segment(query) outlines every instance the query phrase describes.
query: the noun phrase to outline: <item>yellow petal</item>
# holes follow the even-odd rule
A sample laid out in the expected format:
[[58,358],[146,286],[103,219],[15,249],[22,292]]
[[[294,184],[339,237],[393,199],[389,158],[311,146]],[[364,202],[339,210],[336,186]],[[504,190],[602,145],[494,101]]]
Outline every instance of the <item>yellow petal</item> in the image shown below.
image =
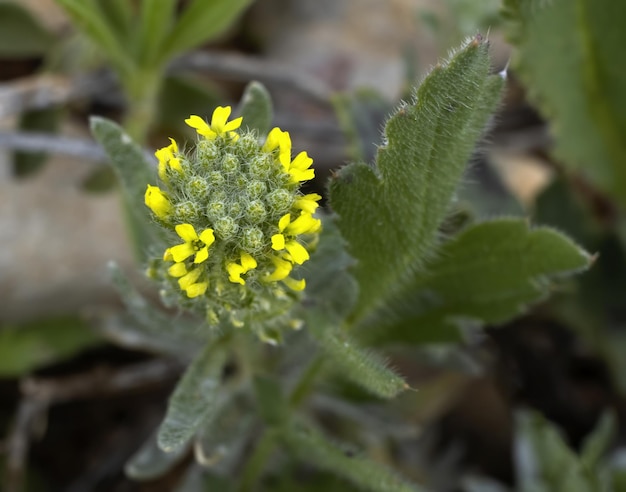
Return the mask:
[[303,171],[295,169],[289,171],[291,178],[292,183],[308,181],[314,178],[315,174],[313,169],[308,169]]
[[290,165],[290,170],[294,169],[302,171],[308,169],[312,165],[313,161],[308,155],[306,151],[302,151],[293,160]]
[[275,127],[269,132],[265,142],[262,149],[265,152],[270,152],[279,147],[280,139],[282,132],[279,127]]
[[281,281],[291,289],[295,291],[303,291],[306,286],[306,284],[305,279],[297,280],[294,279],[290,277],[285,278]]
[[189,243],[182,243],[184,244],[177,245],[170,248],[170,251],[175,262],[181,262],[183,261],[195,253],[193,246]]
[[290,214],[286,214],[279,220],[278,227],[280,232],[283,232],[290,222]]
[[169,137],[170,143],[169,149],[170,149],[173,154],[178,153],[178,147],[177,143],[173,138]]
[[163,260],[166,261],[174,261],[170,248],[167,248],[164,252],[163,256]]
[[188,243],[199,239],[197,234],[194,228],[191,224],[180,224],[175,227],[176,232],[182,239]]
[[246,272],[253,269],[257,267],[257,262],[250,254],[246,253],[242,253],[241,256],[241,264],[244,269],[244,272]]
[[320,204],[316,202],[322,198],[319,194],[313,193],[304,196],[298,199],[294,203],[294,208],[299,209],[309,214],[313,214]]
[[283,234],[274,234],[271,239],[272,245],[272,249],[279,251],[283,250],[285,247],[285,239]]
[[196,115],[192,115],[187,119],[186,118],[185,123],[196,130],[198,134],[205,136],[210,139],[216,138],[216,134],[210,127],[203,119]]
[[[234,130],[238,129],[241,125],[243,118],[244,117],[239,117],[227,123],[224,127],[224,132],[231,132]],[[238,138],[238,134],[233,134],[231,133],[230,137],[234,138],[234,137]]]
[[295,235],[311,233],[316,232],[320,228],[321,222],[319,219],[315,219],[311,214],[306,213],[302,213],[297,219],[289,224],[286,229],[286,232],[291,235]]
[[295,241],[290,241],[286,243],[285,247],[293,259],[294,262],[298,264],[302,264],[310,258],[308,252],[302,245]]
[[282,280],[288,276],[291,271],[293,267],[292,263],[288,261],[275,257],[271,259],[276,267],[273,273],[265,277],[264,280],[268,282]]
[[208,257],[209,256],[208,251],[208,247],[204,246],[206,247],[201,248],[196,254],[194,259],[194,263],[197,264],[204,262]]
[[168,273],[173,277],[178,278],[183,276],[187,274],[188,272],[186,267],[184,263],[176,263],[168,269]]
[[199,237],[200,239],[207,247],[213,244],[215,240],[214,232],[213,229],[204,229],[206,230],[202,231]]
[[226,269],[229,275],[229,281],[233,283],[238,283],[244,286],[245,282],[241,277],[241,274],[244,273],[244,269],[242,265],[237,263],[233,262],[226,265]]
[[208,287],[208,282],[203,282],[199,283],[195,283],[186,288],[186,293],[189,298],[194,298],[203,295],[206,291]]
[[170,214],[172,207],[166,195],[156,186],[148,185],[145,195],[145,203],[152,211],[156,216],[162,219],[166,218]]
[[167,164],[169,167],[178,171],[182,171],[182,169],[179,158],[173,158],[169,160]]
[[185,275],[178,280],[179,285],[182,290],[187,290],[189,286],[193,285],[200,276],[202,272],[202,268],[196,268]]
[[211,121],[211,125],[212,130],[219,134],[224,133],[224,128],[229,117],[231,112],[231,107],[227,106],[223,107],[219,106],[214,110]]

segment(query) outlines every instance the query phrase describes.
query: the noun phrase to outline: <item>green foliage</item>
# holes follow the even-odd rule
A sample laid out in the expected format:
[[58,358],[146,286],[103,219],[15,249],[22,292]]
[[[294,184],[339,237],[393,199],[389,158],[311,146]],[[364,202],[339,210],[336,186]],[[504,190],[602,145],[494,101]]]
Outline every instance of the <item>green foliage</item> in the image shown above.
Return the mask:
[[[20,129],[25,131],[55,133],[59,122],[60,112],[58,108],[48,108],[46,109],[29,111],[21,114],[19,125]],[[43,165],[47,157],[45,153],[36,153],[16,152],[14,156],[14,163],[13,161],[14,173],[17,176],[25,176],[33,173],[39,170]]]
[[615,420],[611,414],[606,414],[600,421],[596,429],[588,438],[583,447],[582,456],[578,456],[569,448],[556,428],[538,414],[528,412],[519,415],[517,421],[517,437],[515,461],[518,475],[520,492],[602,492],[614,489],[611,484],[612,480],[610,470],[598,461],[600,456],[605,453],[615,430]]
[[437,231],[449,209],[450,203],[475,143],[498,101],[502,80],[498,75],[490,76],[487,44],[476,38],[453,55],[444,65],[437,66],[421,84],[412,103],[404,106],[388,121],[385,131],[387,142],[379,151],[375,169],[363,163],[352,164],[343,168],[331,183],[331,204],[340,217],[339,226],[350,247],[350,251],[358,261],[355,273],[361,291],[355,315],[360,316],[390,298],[404,282],[407,274],[423,268],[437,240]]
[[176,451],[185,446],[201,427],[214,417],[219,407],[218,401],[221,397],[220,392],[224,366],[228,355],[221,343],[214,344],[208,344],[202,352],[189,366],[170,398],[166,415],[160,427],[157,438],[158,445],[163,450],[169,452]]
[[0,330],[0,377],[16,377],[49,364],[55,363],[72,357],[81,351],[99,344],[102,340],[85,322],[78,318],[70,317],[62,317],[38,321],[22,325],[4,325]]
[[156,172],[147,161],[142,150],[117,124],[103,118],[93,117],[91,121],[91,130],[95,137],[104,148],[108,155],[121,184],[132,233],[137,256],[145,261],[148,257],[151,249],[157,246],[162,239],[162,231],[153,224],[149,211],[144,204],[144,195],[147,184],[155,181]]
[[355,454],[354,450],[331,441],[323,433],[311,426],[305,426],[301,424],[295,424],[281,428],[280,438],[291,452],[299,459],[307,463],[311,463],[322,470],[330,471],[348,480],[364,490],[375,492],[417,492],[423,490],[419,487],[406,481],[387,468],[370,460]]
[[130,459],[125,466],[125,472],[128,477],[138,481],[152,480],[165,474],[183,460],[188,450],[188,447],[183,446],[175,451],[169,452],[163,451],[159,446],[157,440],[157,433],[155,432]]
[[587,174],[602,188],[615,194],[623,206],[626,202],[626,141],[624,137],[626,130],[626,67],[617,61],[621,59],[622,47],[626,45],[626,3],[609,0],[555,0],[548,2],[541,0],[506,0],[504,14],[508,22],[509,37],[517,49],[514,65],[528,89],[529,96],[550,122],[556,141],[555,155],[566,164]]
[[4,0],[0,2],[0,57],[5,59],[12,58],[37,57],[44,55],[49,51],[54,42],[53,36],[38,23],[27,10],[15,2]]
[[241,99],[239,110],[239,116],[243,117],[243,123],[248,129],[257,131],[259,135],[265,135],[269,132],[273,114],[272,102],[269,94],[266,88],[258,82],[254,81],[248,84]]
[[465,319],[477,320],[482,323],[502,323],[522,313],[529,304],[545,297],[549,291],[550,279],[579,271],[588,267],[591,260],[588,254],[560,233],[545,227],[531,229],[524,219],[502,219],[472,225],[437,250],[437,257],[430,262],[426,272],[415,275],[404,290],[385,307],[374,313],[357,328],[369,343],[423,343],[429,341],[453,341],[458,338],[459,321]]

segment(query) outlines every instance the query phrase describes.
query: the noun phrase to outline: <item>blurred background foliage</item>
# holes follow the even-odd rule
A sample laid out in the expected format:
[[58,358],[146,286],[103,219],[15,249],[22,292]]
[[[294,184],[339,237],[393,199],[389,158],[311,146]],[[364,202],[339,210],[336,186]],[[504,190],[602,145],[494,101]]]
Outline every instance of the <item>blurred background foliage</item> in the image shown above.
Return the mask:
[[[394,47],[403,74],[392,98],[381,85],[363,88],[348,75],[360,61],[339,56],[321,60],[294,42],[292,54],[275,47],[293,38],[272,38],[264,31],[292,23],[295,29],[324,17],[310,2],[222,1],[144,1],[105,0],[44,2],[0,1],[0,56],[3,186],[3,260],[0,277],[5,298],[0,330],[0,426],[3,436],[3,490],[179,490],[228,490],[229,475],[235,474],[238,453],[247,453],[246,442],[232,443],[233,452],[209,473],[201,466],[190,466],[194,454],[210,465],[216,457],[201,451],[220,448],[213,436],[205,436],[201,447],[164,455],[149,436],[164,414],[167,398],[198,343],[192,321],[181,318],[171,342],[150,335],[149,328],[160,322],[141,293],[128,290],[122,307],[106,273],[87,289],[81,283],[110,256],[134,271],[123,237],[114,251],[96,249],[109,236],[123,236],[124,229],[103,229],[97,215],[81,216],[76,210],[91,210],[83,194],[101,201],[107,215],[123,216],[103,154],[87,136],[87,116],[96,114],[115,119],[149,150],[157,147],[170,135],[183,140],[193,137],[180,123],[189,113],[210,114],[216,104],[239,100],[246,82],[257,77],[267,84],[277,105],[277,124],[306,137],[295,145],[309,149],[317,164],[316,190],[324,190],[324,178],[348,160],[372,161],[384,119],[434,61],[466,36],[489,31],[496,73],[511,60],[505,99],[463,180],[454,211],[441,231],[451,235],[469,223],[487,218],[516,216],[560,229],[597,256],[591,271],[559,285],[549,298],[504,326],[495,319],[484,334],[467,322],[467,338],[459,343],[425,343],[389,349],[385,355],[418,391],[408,391],[390,403],[375,399],[344,380],[325,379],[326,389],[311,399],[309,411],[344,440],[360,442],[362,450],[342,445],[328,449],[310,427],[279,437],[295,451],[274,456],[266,472],[250,467],[240,490],[250,490],[263,475],[257,490],[352,490],[353,486],[333,473],[332,465],[363,453],[435,491],[626,491],[624,435],[626,257],[624,216],[626,155],[626,68],[616,62],[625,43],[626,7],[620,2],[506,0],[501,2],[390,2],[388,9],[410,14],[410,32],[421,36]],[[67,236],[58,256],[48,256],[46,234],[30,236],[28,218],[27,208],[57,209],[80,233]],[[361,30],[345,21],[349,2],[321,6],[332,20],[320,29],[326,36],[331,25],[360,35],[343,39],[367,54]],[[259,377],[258,405],[267,421],[279,420],[284,391]],[[65,205],[60,187],[48,203],[33,199],[65,179],[78,196]],[[251,424],[226,410],[219,426],[232,436]],[[308,444],[322,472],[304,466],[295,452]],[[81,158],[79,173],[57,164],[52,157],[60,153]],[[308,354],[306,346],[280,362],[286,375]],[[63,265],[48,272],[18,239],[23,235],[45,261]],[[289,63],[310,56],[310,74]],[[255,452],[261,466],[269,452],[262,441]],[[42,298],[35,286],[44,285],[57,295]],[[147,331],[125,329],[140,318]],[[85,254],[85,263],[67,260]]]

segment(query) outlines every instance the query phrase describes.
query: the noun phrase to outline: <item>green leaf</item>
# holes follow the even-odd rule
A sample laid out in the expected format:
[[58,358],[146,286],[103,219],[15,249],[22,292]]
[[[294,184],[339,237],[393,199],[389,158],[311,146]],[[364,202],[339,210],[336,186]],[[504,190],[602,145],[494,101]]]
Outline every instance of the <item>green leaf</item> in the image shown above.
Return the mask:
[[473,225],[445,244],[437,252],[437,257],[431,261],[427,272],[415,275],[408,287],[386,306],[365,320],[357,329],[367,343],[397,342],[402,341],[416,343],[439,341],[454,341],[457,336],[457,323],[459,319],[477,320],[482,323],[501,323],[523,312],[528,304],[540,300],[549,293],[551,279],[565,276],[586,269],[592,260],[587,253],[559,232],[545,227],[531,228],[524,219],[501,219]]
[[250,130],[256,130],[260,136],[264,136],[269,132],[271,123],[273,116],[273,110],[271,98],[266,88],[259,82],[253,81],[247,85],[241,100],[238,112],[239,116],[243,117],[242,124]]
[[599,466],[601,461],[615,437],[617,432],[617,423],[615,414],[610,410],[603,413],[591,434],[587,436],[583,443],[581,453],[581,459],[583,463],[589,471],[593,471]]
[[177,54],[190,50],[218,36],[226,30],[253,0],[192,0],[182,14],[163,44],[162,60],[167,61]]
[[72,317],[63,317],[36,321],[22,325],[5,325],[0,328],[0,377],[15,377],[44,366],[68,359],[81,351],[102,343],[102,339],[81,319]]
[[92,133],[103,147],[111,160],[112,165],[122,185],[126,213],[134,243],[136,256],[143,261],[149,258],[151,251],[158,250],[162,251],[161,246],[165,241],[163,232],[157,227],[144,203],[145,190],[148,184],[156,182],[156,172],[146,160],[141,148],[114,122],[98,117],[92,117],[90,121]]
[[99,46],[124,77],[131,73],[135,64],[129,54],[130,53],[118,35],[114,27],[107,23],[107,18],[100,10],[97,4],[92,0],[58,0],[58,2],[67,12],[77,25],[95,44]]
[[537,413],[526,412],[518,415],[517,422],[517,433],[515,449],[515,457],[516,469],[521,492],[602,492],[606,489],[600,487],[600,478],[598,473],[588,471],[581,463],[576,455],[566,444],[557,429]]
[[418,89],[414,101],[401,107],[385,127],[386,143],[378,152],[377,165],[373,167],[360,163],[345,166],[331,182],[331,205],[340,216],[339,228],[349,243],[351,253],[358,261],[355,273],[361,290],[355,317],[360,316],[394,294],[409,273],[423,267],[436,241],[437,231],[448,210],[453,196],[476,141],[481,134],[486,121],[498,102],[502,79],[497,75],[489,76],[488,44],[476,38],[452,56],[445,64],[435,67]]
[[202,352],[191,364],[186,371],[169,400],[167,412],[164,420],[159,429],[157,440],[159,447],[166,452],[173,452],[181,448],[190,441],[202,425],[206,425],[215,414],[219,407],[218,398],[221,385],[223,369],[227,358],[227,353],[224,349],[223,345],[218,342],[214,344],[208,344]]
[[529,96],[549,121],[556,141],[555,155],[567,164],[591,176],[599,186],[616,194],[623,206],[626,202],[626,118],[626,66],[620,62],[626,42],[626,3],[612,0],[506,0],[504,14],[508,22],[509,38],[517,48],[514,64],[528,90]]
[[189,320],[181,317],[178,313],[173,316],[167,315],[157,306],[150,302],[133,286],[129,280],[116,264],[112,263],[109,266],[114,284],[117,289],[126,308],[128,315],[132,320],[125,322],[123,318],[104,319],[100,326],[100,330],[121,345],[172,355],[185,359],[190,359],[211,336],[200,322],[193,319]]
[[17,3],[8,1],[0,1],[0,57],[4,59],[16,58],[37,57],[45,55],[54,44],[54,39],[52,35],[40,25],[27,9],[24,8]]
[[172,469],[183,460],[189,448],[184,446],[173,452],[168,453],[159,448],[157,441],[157,433],[155,432],[130,459],[126,464],[124,470],[127,476],[133,480],[142,481],[153,480],[162,476]]
[[141,4],[138,38],[138,57],[142,66],[153,66],[166,61],[161,55],[164,41],[171,28],[175,14],[175,9],[177,4],[176,0],[143,0]]
[[346,378],[374,394],[384,398],[391,398],[408,387],[405,381],[388,367],[385,361],[374,353],[358,346],[344,331],[344,319],[351,311],[357,296],[357,284],[347,269],[355,263],[345,250],[345,243],[338,230],[333,217],[325,217],[318,247],[307,264],[307,285],[304,307],[298,315],[306,320],[309,332],[337,370]]
[[123,43],[128,43],[132,41],[132,36],[135,31],[134,19],[135,9],[132,3],[127,0],[96,0],[97,7],[105,20],[106,24],[114,31],[117,38]]
[[286,446],[298,459],[311,464],[324,471],[330,471],[348,480],[364,490],[375,492],[415,492],[422,491],[422,488],[405,480],[386,467],[364,457],[354,455],[353,450],[331,441],[320,431],[310,426],[292,424],[281,428],[279,437]]

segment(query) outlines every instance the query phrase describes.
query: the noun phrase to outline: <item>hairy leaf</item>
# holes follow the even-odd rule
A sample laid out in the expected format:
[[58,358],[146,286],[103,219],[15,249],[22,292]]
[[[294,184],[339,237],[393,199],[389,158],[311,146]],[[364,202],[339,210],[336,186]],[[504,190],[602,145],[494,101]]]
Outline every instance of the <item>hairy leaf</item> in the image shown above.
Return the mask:
[[164,241],[164,234],[152,220],[148,209],[144,203],[144,197],[147,184],[156,182],[156,172],[146,160],[141,148],[114,122],[98,117],[92,117],[90,121],[92,133],[104,148],[121,183],[128,217],[137,257],[142,260],[147,260],[150,255],[151,250],[162,250],[160,246]]
[[177,1],[175,0],[142,0],[141,5],[138,33],[138,54],[140,62],[145,66],[152,66],[167,61],[158,58],[162,51],[163,43],[173,23]]
[[280,438],[294,455],[306,463],[310,463],[322,470],[330,471],[348,480],[364,490],[375,492],[421,492],[422,488],[405,480],[384,466],[361,456],[355,456],[352,450],[331,441],[318,430],[310,426],[292,424],[281,429]]
[[135,480],[142,481],[153,480],[162,476],[173,468],[183,460],[189,448],[184,446],[173,452],[167,453],[160,448],[157,443],[157,433],[155,432],[130,459],[126,464],[124,470],[127,476]]
[[549,292],[551,279],[583,270],[590,265],[591,257],[565,236],[554,230],[543,227],[531,229],[524,219],[500,219],[471,226],[441,247],[425,273],[415,275],[410,284],[387,306],[379,310],[363,322],[357,330],[369,343],[406,341],[416,343],[438,341],[452,341],[458,337],[456,321],[460,319],[470,319],[485,323],[501,323],[521,313],[527,305],[546,296]]
[[528,90],[529,95],[551,124],[556,140],[556,155],[567,164],[588,174],[603,188],[616,193],[623,206],[626,202],[626,107],[626,65],[620,62],[626,42],[626,2],[607,0],[506,0],[504,14],[508,21],[509,38],[518,49],[513,62]]
[[436,66],[418,88],[414,101],[401,107],[388,122],[385,129],[386,144],[379,149],[375,168],[362,163],[345,166],[331,183],[331,204],[340,217],[339,228],[349,243],[350,251],[358,261],[355,273],[361,289],[355,316],[359,316],[393,294],[409,273],[423,267],[436,241],[437,231],[449,208],[451,200],[476,141],[481,134],[487,119],[498,103],[502,77],[489,75],[488,45],[478,37],[454,54],[445,64]]
[[218,409],[219,395],[223,369],[227,355],[220,343],[206,345],[204,349],[188,368],[170,398],[165,418],[159,429],[157,439],[159,447],[166,452],[173,452],[184,446],[196,433],[202,426],[207,424]]
[[243,117],[243,125],[247,126],[249,130],[256,130],[260,136],[266,135],[269,131],[273,115],[273,111],[271,98],[266,88],[259,82],[253,81],[247,85],[241,100],[238,113]]

